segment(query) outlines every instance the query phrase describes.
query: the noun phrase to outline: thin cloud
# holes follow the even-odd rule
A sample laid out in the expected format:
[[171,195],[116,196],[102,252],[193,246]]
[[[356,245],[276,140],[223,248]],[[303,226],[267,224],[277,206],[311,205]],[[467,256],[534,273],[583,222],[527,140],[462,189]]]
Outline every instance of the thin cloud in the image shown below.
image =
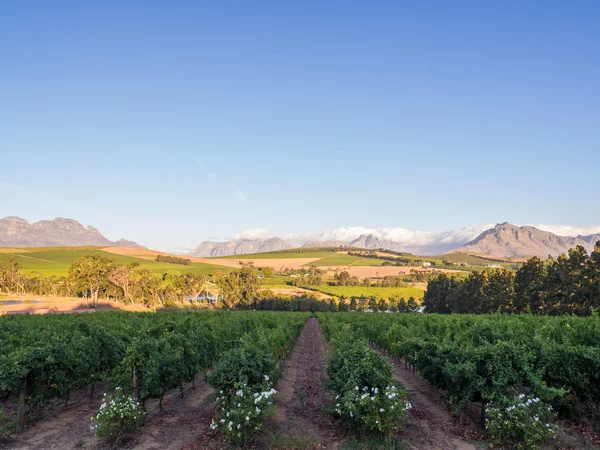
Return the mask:
[[264,228],[252,228],[233,235],[231,237],[232,240],[247,239],[266,239],[268,236],[268,229]]

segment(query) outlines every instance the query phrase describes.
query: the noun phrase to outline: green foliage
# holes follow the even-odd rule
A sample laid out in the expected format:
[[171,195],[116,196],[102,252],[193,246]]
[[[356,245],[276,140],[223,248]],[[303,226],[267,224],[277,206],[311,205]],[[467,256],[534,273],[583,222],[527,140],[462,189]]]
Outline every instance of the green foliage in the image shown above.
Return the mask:
[[388,299],[401,297],[407,299],[411,296],[418,298],[422,298],[425,292],[421,288],[407,287],[376,287],[354,286],[336,286],[322,285],[314,286],[302,285],[303,288],[320,292],[329,295],[339,297],[364,297],[369,298],[373,296],[379,299]]
[[0,404],[0,440],[7,438],[12,435],[15,431],[16,424],[16,420],[14,414],[10,414],[5,411],[3,405]]
[[208,370],[220,356],[250,340],[241,338],[251,332],[258,344],[267,339],[277,362],[291,346],[302,324],[306,322],[309,314],[256,312],[225,313],[219,312],[151,313],[100,312],[95,314],[49,315],[30,316],[20,315],[0,317],[0,397],[16,398],[19,394],[22,382],[26,381],[26,403],[29,408],[37,408],[46,404],[53,398],[66,398],[69,393],[99,381],[109,381],[121,386],[129,393],[136,391],[139,399],[160,398],[165,391],[178,387],[181,383],[193,380],[195,374]]
[[367,341],[355,330],[335,318],[320,314],[319,318],[331,343],[331,354],[327,369],[329,377],[328,387],[336,393],[334,413],[366,432],[373,432],[388,435],[402,426],[402,420],[406,409],[410,408],[405,392],[395,386],[391,367],[380,353],[370,347]]
[[264,421],[272,412],[272,406],[273,396],[276,392],[271,383],[267,381],[250,386],[243,383],[235,383],[234,388],[235,392],[229,394],[223,391],[217,397],[217,411],[210,428],[220,431],[234,444],[241,445],[249,441],[256,432],[260,430]]
[[590,315],[593,309],[600,309],[600,249],[599,245],[590,256],[581,245],[555,259],[550,257],[546,263],[535,256],[522,265],[516,273],[506,269],[485,269],[479,272],[472,272],[468,277],[461,279],[442,274],[430,279],[425,299],[426,312],[449,313],[475,313],[482,314],[496,312],[522,313],[527,311],[537,314],[559,315],[564,314]]
[[137,432],[143,425],[146,418],[146,414],[138,400],[130,396],[126,395],[117,387],[117,392],[109,397],[106,397],[100,407],[100,411],[92,417],[92,424],[90,427],[96,436],[110,442],[118,441],[125,434]]
[[286,320],[280,321],[273,327],[255,330],[244,335],[239,341],[239,345],[224,354],[215,368],[207,374],[206,379],[219,393],[217,400],[217,411],[211,427],[222,432],[235,444],[243,444],[248,442],[256,431],[260,429],[262,422],[267,416],[275,391],[272,387],[280,375],[280,363],[291,348],[308,317],[306,314],[288,315]]
[[160,262],[164,262],[173,264],[190,265],[193,263],[190,259],[186,258],[169,255],[164,255],[160,254],[156,256],[155,261]]
[[498,402],[516,392],[525,390],[554,406],[557,411],[565,416],[581,418],[598,413],[600,401],[600,320],[597,316],[587,317],[566,316],[556,317],[525,315],[499,315],[369,314],[347,314],[337,313],[335,318],[350,324],[379,346],[389,351],[392,356],[402,358],[435,386],[446,391],[449,399],[461,407],[470,402]]
[[261,384],[266,374],[269,379],[276,379],[279,375],[279,366],[272,347],[272,343],[268,342],[268,337],[263,333],[255,332],[244,336],[240,346],[229,351],[220,359],[219,363],[212,371],[208,373],[206,379],[216,390],[230,390],[240,384],[253,386]]
[[487,410],[486,427],[494,442],[500,445],[509,445],[518,449],[536,449],[542,443],[556,436],[557,428],[553,423],[555,416],[551,406],[546,404],[537,397],[521,394],[511,399],[505,399],[501,402],[490,405]]

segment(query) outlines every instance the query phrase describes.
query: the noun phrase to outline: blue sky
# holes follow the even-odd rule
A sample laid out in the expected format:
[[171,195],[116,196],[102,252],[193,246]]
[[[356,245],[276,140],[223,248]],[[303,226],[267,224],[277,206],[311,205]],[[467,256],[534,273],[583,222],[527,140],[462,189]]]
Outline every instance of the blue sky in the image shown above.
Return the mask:
[[596,207],[600,158],[600,5],[597,1],[249,2],[145,2],[13,1],[0,4],[0,216],[17,215],[32,220],[66,216],[97,227],[110,238],[126,237],[155,248],[172,249],[197,243],[209,237],[226,237],[249,228],[267,228],[272,236],[355,225],[441,231],[469,225],[501,222],[600,226],[600,209]]

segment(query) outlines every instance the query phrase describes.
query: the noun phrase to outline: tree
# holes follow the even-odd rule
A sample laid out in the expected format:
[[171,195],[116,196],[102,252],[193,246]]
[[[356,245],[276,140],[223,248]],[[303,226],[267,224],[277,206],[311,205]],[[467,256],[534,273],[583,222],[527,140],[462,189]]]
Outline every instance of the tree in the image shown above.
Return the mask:
[[398,312],[402,313],[407,312],[408,312],[408,308],[406,300],[403,298],[401,298],[398,302]]
[[488,279],[487,283],[484,287],[484,295],[486,298],[486,308],[481,312],[486,313],[511,311],[513,309],[514,295],[514,281],[515,275],[513,271],[505,269],[497,269],[495,270],[488,270]]
[[544,293],[544,284],[547,273],[545,265],[541,259],[537,257],[533,257],[523,264],[516,274],[514,286],[515,296],[513,302],[513,311],[518,312],[523,312],[529,308],[533,313],[541,313],[544,307],[545,294]]
[[13,256],[8,261],[8,265],[6,265],[0,261],[0,292],[3,288],[6,292],[25,293],[25,278],[20,271],[20,267],[17,261]]
[[190,273],[186,273],[180,277],[177,281],[177,285],[181,291],[184,298],[195,302],[200,296],[202,292],[206,287],[207,279],[205,275],[197,275]]
[[444,274],[439,274],[431,279],[428,283],[424,298],[425,313],[435,313],[446,314],[451,312],[451,311],[448,301],[452,292],[457,286],[457,279]]
[[86,294],[89,293],[94,308],[98,306],[98,299],[100,291],[105,288],[108,281],[108,275],[112,268],[112,261],[99,255],[87,255],[74,261],[69,270],[69,276],[79,290]]
[[275,274],[275,270],[271,267],[265,266],[267,267],[263,267],[261,270],[262,273],[265,278],[272,278]]
[[356,311],[357,309],[357,301],[355,297],[353,296],[350,301],[349,306],[349,311]]
[[239,305],[252,305],[256,306],[257,295],[260,288],[260,281],[256,275],[255,270],[245,268],[238,271],[233,271],[226,275],[219,278],[217,281],[222,299],[227,308],[234,309]]
[[124,300],[128,300],[134,305],[134,299],[138,286],[137,281],[138,274],[136,270],[139,266],[138,262],[133,262],[126,265],[117,265],[112,267],[108,274],[108,280],[123,290]]
[[407,303],[407,308],[409,312],[415,312],[417,311],[419,307],[418,304],[413,296],[410,296]]

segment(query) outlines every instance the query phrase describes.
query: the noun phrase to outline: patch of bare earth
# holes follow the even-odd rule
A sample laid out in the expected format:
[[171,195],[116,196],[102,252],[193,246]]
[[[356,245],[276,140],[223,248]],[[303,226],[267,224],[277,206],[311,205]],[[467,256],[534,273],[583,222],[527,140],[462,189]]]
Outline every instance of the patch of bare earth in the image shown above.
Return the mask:
[[297,269],[309,264],[320,259],[321,258],[271,258],[241,259],[229,258],[225,259],[217,258],[205,258],[203,259],[195,258],[200,262],[211,264],[237,268],[246,267],[249,265],[253,265],[255,267],[271,267],[276,270],[293,269]]
[[278,393],[275,400],[275,416],[265,425],[262,433],[257,440],[262,442],[265,448],[281,448],[314,449],[337,448],[344,437],[342,431],[332,423],[332,417],[325,411],[331,406],[332,394],[324,388],[324,384],[327,380],[327,358],[329,347],[321,327],[316,318],[312,317],[306,324],[292,350],[284,362],[282,376],[277,387]]
[[108,445],[98,440],[90,430],[91,416],[97,412],[102,402],[104,390],[97,387],[94,396],[90,399],[90,389],[85,389],[77,392],[66,406],[62,405],[46,411],[44,418],[30,427],[0,448],[21,450],[72,449],[89,449],[100,450],[120,448],[148,450],[170,449],[179,450],[194,439],[198,434],[209,430],[210,421],[214,413],[214,408],[210,399],[215,391],[198,375],[196,379],[196,390],[191,383],[184,386],[184,399],[178,389],[165,394],[162,411],[159,407],[158,400],[151,400],[146,402],[148,417],[146,424],[138,434],[125,438],[117,445]]
[[[408,274],[413,270],[420,271],[431,271],[431,269],[425,269],[420,267],[398,266],[328,266],[327,276],[332,277],[334,276],[336,271],[347,271],[351,276],[355,276],[361,279],[369,277],[370,278],[376,277],[393,276]],[[458,272],[452,270],[444,269],[434,269],[439,272]]]
[[443,399],[443,395],[438,390],[416,373],[405,367],[404,363],[390,358],[389,362],[392,366],[395,380],[402,385],[408,393],[412,407],[408,414],[407,423],[402,434],[405,445],[411,449],[427,450],[440,449],[473,450],[480,448],[464,439],[465,429],[459,422],[452,417]]

